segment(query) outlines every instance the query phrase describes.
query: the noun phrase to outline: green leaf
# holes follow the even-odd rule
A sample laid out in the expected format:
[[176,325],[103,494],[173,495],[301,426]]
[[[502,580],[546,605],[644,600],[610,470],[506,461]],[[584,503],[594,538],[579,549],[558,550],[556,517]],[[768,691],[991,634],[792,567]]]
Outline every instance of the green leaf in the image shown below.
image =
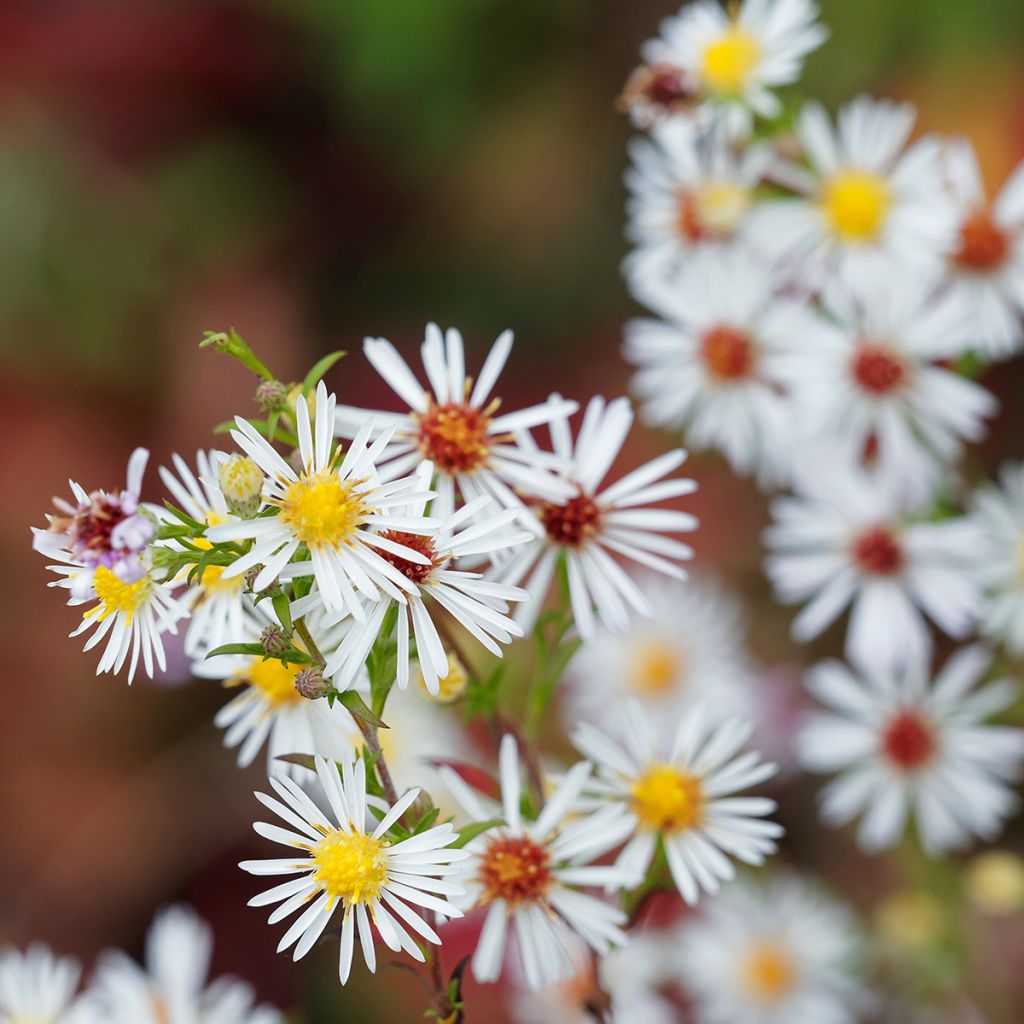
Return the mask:
[[170,502],[165,500],[164,505],[169,512],[182,522],[191,528],[194,533],[200,534],[204,532],[206,528],[206,523],[201,523],[189,516],[183,511],[179,509]]
[[274,595],[272,599],[272,605],[284,629],[291,633],[293,627],[289,600],[287,595],[283,591]]
[[368,707],[356,691],[352,690],[347,690],[337,694],[336,700],[344,705],[350,713],[359,718],[373,727],[378,729],[387,727],[383,720]]
[[252,372],[266,380],[274,380],[274,376],[233,327],[226,332],[205,331],[203,338],[199,345],[200,348],[212,348],[216,351],[234,358]]
[[312,755],[304,754],[284,754],[282,755],[276,755],[275,759],[281,761],[301,766],[315,771],[315,760]]
[[302,394],[308,398],[310,394],[315,388],[317,384],[332,366],[347,354],[344,350],[338,350],[330,353],[317,361],[304,378],[301,386]]
[[493,828],[502,826],[506,824],[505,819],[496,818],[472,824],[459,830],[458,837],[451,845],[452,848],[461,848],[483,833]]
[[479,680],[474,677],[469,678],[466,694],[464,717],[467,722],[478,717],[488,721],[493,720],[499,710],[501,684],[508,666],[506,662],[501,662],[485,679]]
[[265,653],[262,647],[259,643],[228,643],[209,651],[204,658],[208,659],[222,655],[254,655],[263,656]]

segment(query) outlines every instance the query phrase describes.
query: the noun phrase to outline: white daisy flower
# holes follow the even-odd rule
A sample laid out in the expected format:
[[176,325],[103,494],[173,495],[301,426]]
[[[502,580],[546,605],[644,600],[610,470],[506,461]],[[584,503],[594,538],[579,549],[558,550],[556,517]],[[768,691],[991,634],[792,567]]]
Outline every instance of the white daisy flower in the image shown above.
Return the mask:
[[636,583],[652,604],[651,620],[637,619],[621,634],[602,627],[580,648],[567,669],[565,686],[561,688],[563,721],[567,727],[584,720],[607,729],[618,725],[623,700],[635,699],[648,714],[651,722],[666,738],[670,738],[684,709],[695,700],[705,700],[726,716],[745,714],[755,685],[753,668],[744,649],[746,626],[744,613],[736,600],[710,578],[692,577],[684,583],[647,573],[637,578]]
[[931,683],[926,660],[914,661],[899,672],[856,675],[838,662],[824,663],[811,671],[807,687],[830,710],[810,717],[799,737],[800,755],[808,770],[838,774],[822,793],[822,815],[830,825],[843,825],[863,813],[857,840],[866,850],[875,851],[897,844],[912,814],[924,849],[931,856],[967,845],[974,836],[993,841],[1019,802],[1010,785],[1019,779],[1024,768],[1024,730],[985,724],[985,720],[1012,705],[1018,697],[1017,684],[1002,680],[977,688],[991,661],[990,653],[973,645],[954,654]]
[[966,309],[973,327],[973,341],[979,352],[989,358],[1004,359],[1020,351],[1024,335],[1024,164],[1018,167],[994,202],[988,203],[974,150],[968,140],[957,140],[949,144],[946,162],[950,188],[958,216],[958,234],[947,268],[953,292]]
[[786,604],[808,602],[792,624],[793,638],[802,643],[815,638],[850,606],[845,652],[851,661],[885,670],[926,658],[932,646],[925,615],[947,635],[958,638],[968,634],[980,610],[980,589],[970,570],[982,548],[974,526],[963,520],[920,522],[905,514],[887,491],[867,488],[858,479],[822,472],[815,482],[806,481],[804,496],[778,499],[771,506],[773,521],[763,535],[770,552],[764,565],[779,600]]
[[626,325],[624,357],[639,369],[631,381],[646,423],[683,431],[684,438],[691,449],[720,449],[739,474],[757,473],[766,484],[778,483],[786,474],[788,447],[784,440],[793,429],[792,412],[784,391],[785,380],[776,371],[773,360],[791,349],[795,338],[807,349],[814,349],[822,332],[820,320],[805,304],[778,295],[778,279],[771,267],[744,250],[704,254],[694,258],[684,276],[670,288],[651,289],[647,302],[663,320],[634,320]]
[[936,477],[935,465],[952,466],[960,456],[964,442],[977,442],[985,436],[985,418],[995,413],[996,402],[987,390],[941,363],[967,350],[972,328],[960,305],[950,296],[935,297],[927,279],[893,274],[870,287],[830,289],[824,298],[835,323],[821,326],[812,339],[794,338],[788,354],[779,355],[774,364],[777,374],[786,381],[803,426],[799,434],[826,438],[843,453],[845,462],[867,461],[876,464],[875,475],[909,493],[921,478]]
[[335,398],[320,381],[315,399],[315,428],[311,428],[309,408],[305,398],[299,395],[295,409],[301,468],[297,473],[243,417],[235,418],[238,429],[231,432],[234,441],[267,473],[266,501],[276,514],[210,527],[205,535],[213,542],[254,540],[252,547],[223,571],[221,579],[230,580],[262,564],[253,586],[258,591],[268,587],[302,548],[307,552],[324,607],[330,611],[346,612],[361,621],[365,618],[364,601],[376,601],[383,591],[394,597],[412,589],[406,577],[382,557],[382,551],[424,565],[425,556],[382,535],[382,531],[395,530],[416,534],[431,534],[435,525],[421,517],[398,517],[391,510],[425,496],[414,493],[415,479],[406,477],[382,485],[375,465],[393,431],[388,427],[371,446],[367,444],[374,425],[366,420],[338,466],[333,440]]
[[80,973],[78,962],[68,958],[58,958],[45,944],[35,943],[23,952],[9,947],[0,950],[0,1020],[5,1024],[77,1024],[84,1021],[84,1007],[75,1001]]
[[591,771],[584,761],[570,770],[533,821],[524,820],[520,807],[521,789],[520,767],[515,738],[506,733],[500,747],[501,808],[480,797],[451,769],[441,768],[442,777],[467,814],[476,822],[503,816],[504,824],[475,837],[466,848],[472,855],[461,870],[466,892],[461,904],[467,909],[486,906],[487,912],[471,965],[477,981],[496,982],[501,975],[510,928],[515,931],[515,942],[525,981],[533,990],[575,974],[571,951],[575,934],[602,956],[627,941],[620,927],[627,920],[621,909],[577,890],[581,886],[621,886],[633,881],[616,867],[588,864],[613,846],[615,839],[607,834],[617,815],[613,808],[565,823]]
[[[802,197],[767,203],[760,215],[760,237],[795,258],[800,278],[812,284],[834,273],[846,284],[862,285],[904,268],[920,272],[941,270],[942,257],[953,248],[956,227],[952,205],[944,189],[941,145],[931,136],[906,147],[917,115],[913,107],[861,96],[840,111],[835,129],[820,104],[806,105],[796,127],[812,172],[803,172]],[[801,183],[800,168],[784,168],[786,181]]]
[[211,929],[187,907],[171,907],[156,915],[147,935],[145,967],[141,966],[119,951],[108,952],[101,957],[88,994],[105,1024],[284,1024],[284,1016],[269,1006],[254,1006],[254,993],[249,985],[231,978],[222,978],[207,984],[213,945]]
[[688,120],[675,118],[657,125],[650,139],[635,139],[629,148],[633,164],[624,177],[630,193],[628,236],[637,247],[626,261],[625,271],[633,293],[644,302],[652,282],[672,282],[697,252],[750,242],[751,212],[754,205],[754,191],[764,175],[772,155],[766,147],[755,145],[740,150],[723,130],[704,131]]
[[[190,611],[191,617],[185,638],[185,653],[192,658],[251,633],[253,614],[251,601],[244,595],[244,578],[238,575],[225,578],[223,566],[211,565],[205,568],[200,579],[188,587],[178,600]],[[177,453],[171,456],[176,473],[161,465],[159,474],[176,507],[198,522],[210,526],[240,521],[239,517],[231,513],[218,480],[217,453],[199,450],[196,454],[197,475]],[[168,510],[160,509],[156,512],[162,520],[169,523],[180,522]],[[190,542],[197,547],[208,550],[212,545],[205,537]],[[183,549],[180,544],[168,540],[168,546]],[[181,575],[182,582],[187,576],[187,568]]]
[[511,996],[512,1019],[518,1024],[595,1024],[594,1007],[602,1007],[606,1024],[677,1024],[679,1011],[658,990],[671,980],[665,944],[670,937],[661,931],[631,933],[629,944],[611,952],[597,961],[586,943],[574,937],[569,943],[569,954],[576,972],[570,979],[535,990],[525,985],[525,979],[514,975]]
[[372,416],[376,431],[389,431],[380,471],[385,480],[413,471],[423,460],[432,463],[436,472],[437,499],[432,508],[433,515],[443,522],[455,511],[458,496],[467,502],[488,493],[503,507],[522,507],[517,491],[553,498],[567,496],[567,487],[548,471],[556,465],[550,455],[519,447],[514,440],[524,431],[574,413],[578,404],[571,402],[547,403],[498,416],[499,399],[490,397],[511,350],[514,335],[507,330],[495,341],[475,382],[466,374],[462,334],[451,328],[443,334],[435,324],[429,324],[420,352],[430,387],[424,388],[392,343],[383,339],[365,339],[364,352],[378,373],[409,407],[408,413],[372,412],[345,406],[336,409],[336,431],[340,437],[351,437],[362,431],[368,416]]
[[827,39],[827,30],[817,22],[819,11],[813,0],[745,0],[726,9],[711,0],[684,5],[679,14],[662,22],[660,37],[645,44],[643,54],[649,64],[669,64],[694,77],[699,85],[698,96],[710,110],[725,110],[731,123],[737,127],[749,127],[751,113],[770,118],[780,114],[781,103],[771,90],[798,80],[804,58]]
[[[554,452],[566,465],[566,477],[573,486],[573,497],[551,502],[538,495],[531,499],[537,537],[494,571],[495,578],[504,583],[524,583],[530,599],[517,607],[514,617],[526,630],[532,627],[544,601],[559,558],[564,555],[575,624],[580,634],[587,639],[596,631],[595,603],[602,623],[616,630],[628,626],[631,612],[650,617],[650,603],[609,552],[614,552],[665,575],[685,580],[686,573],[676,562],[692,558],[692,548],[663,533],[691,531],[698,525],[695,516],[672,509],[638,507],[694,492],[697,484],[687,479],[662,479],[685,462],[686,453],[678,448],[658,457],[604,488],[600,487],[627,438],[634,416],[627,398],[607,402],[597,396],[589,402],[574,445],[567,420],[554,420],[550,427]],[[559,407],[560,398],[553,396],[554,407]],[[523,446],[536,447],[531,438]]]
[[[411,561],[383,550],[380,555],[408,580],[408,590],[399,602],[383,599],[370,609],[365,622],[352,628],[327,660],[325,670],[340,690],[348,687],[361,671],[391,606],[398,610],[393,634],[397,639],[396,681],[401,689],[407,688],[410,677],[410,636],[415,640],[415,656],[429,693],[439,694],[440,681],[448,677],[450,662],[433,616],[447,615],[495,656],[502,657],[501,646],[522,635],[522,628],[507,617],[508,603],[526,600],[530,595],[520,588],[484,579],[481,573],[458,567],[481,556],[491,557],[532,539],[533,534],[515,528],[520,511],[496,508],[492,498],[482,494],[445,518],[437,533],[425,537],[393,530],[381,534],[395,544],[419,551],[426,564]],[[426,501],[421,500],[399,510],[398,515],[423,517]],[[432,468],[428,464],[416,473],[424,490],[428,485]]]
[[342,985],[348,981],[357,934],[367,968],[375,971],[376,957],[371,924],[389,950],[408,952],[416,961],[425,961],[415,937],[439,945],[439,936],[421,915],[423,909],[445,917],[460,917],[462,912],[447,899],[462,895],[462,888],[444,877],[458,870],[452,866],[470,855],[465,850],[449,848],[458,835],[448,823],[396,842],[388,838],[393,827],[419,796],[419,789],[409,790],[392,808],[375,801],[384,814],[369,832],[365,762],[344,758],[340,774],[335,764],[318,756],[315,771],[331,808],[325,814],[292,779],[271,777],[268,781],[281,800],[257,792],[256,797],[290,827],[258,822],[253,826],[260,835],[293,849],[293,854],[282,859],[245,861],[239,867],[257,876],[298,875],[248,901],[250,906],[279,905],[269,917],[271,925],[302,909],[278,944],[278,953],[294,945],[293,960],[306,955],[342,906],[339,976]]
[[664,851],[673,881],[687,903],[697,903],[701,890],[717,894],[721,882],[735,876],[730,856],[757,866],[776,849],[775,839],[784,832],[778,824],[760,819],[776,810],[775,800],[735,795],[770,778],[777,769],[754,752],[739,754],[753,727],[734,718],[718,722],[697,704],[679,719],[673,742],[666,744],[635,701],[622,706],[620,720],[621,743],[585,722],[572,733],[573,745],[597,765],[597,773],[586,791],[602,804],[620,808],[624,818],[615,838],[630,838],[615,863],[637,883],[645,876],[660,846]]
[[33,547],[49,558],[79,566],[71,585],[72,596],[78,598],[93,597],[92,572],[100,567],[110,570],[127,583],[134,582],[144,577],[148,572],[144,552],[155,533],[153,521],[141,511],[140,499],[142,480],[149,455],[147,449],[137,448],[129,459],[125,490],[109,492],[99,489],[90,493],[73,481],[69,481],[75,503],[53,498],[58,515],[47,515],[48,528],[44,530],[33,528]]
[[1024,462],[1002,466],[998,487],[990,484],[976,491],[971,500],[971,520],[976,526],[984,548],[975,560],[974,568],[985,590],[981,612],[981,625],[985,634],[1004,644],[1014,656],[1024,655]]
[[848,909],[812,885],[795,877],[784,877],[759,886],[743,882],[732,887],[709,906],[704,914],[680,928],[681,943],[674,950],[683,985],[694,1001],[696,1024],[851,1024],[860,1019],[870,1000],[856,973],[861,939],[857,923]]

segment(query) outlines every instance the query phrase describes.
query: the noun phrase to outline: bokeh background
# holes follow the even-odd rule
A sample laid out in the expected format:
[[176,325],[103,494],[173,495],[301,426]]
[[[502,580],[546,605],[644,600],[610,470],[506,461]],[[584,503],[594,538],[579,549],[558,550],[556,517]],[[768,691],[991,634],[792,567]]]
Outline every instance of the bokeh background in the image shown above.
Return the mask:
[[[501,389],[509,406],[541,399],[554,387],[573,397],[623,393],[629,375],[618,354],[622,322],[634,312],[620,281],[627,123],[612,107],[642,42],[677,5],[664,0],[368,0],[7,0],[0,13],[0,446],[3,692],[0,731],[0,942],[38,939],[87,958],[111,943],[137,954],[153,909],[177,899],[190,900],[217,928],[216,970],[238,972],[281,1007],[302,1009],[313,1024],[359,1008],[364,1022],[414,1018],[415,981],[393,971],[384,984],[336,989],[332,949],[299,968],[272,953],[278,934],[243,904],[256,888],[234,865],[261,848],[249,831],[260,768],[239,772],[210,719],[224,699],[216,683],[188,683],[181,659],[163,684],[91,676],[93,664],[66,635],[78,619],[50,590],[28,537],[70,475],[90,487],[118,485],[131,448],[143,443],[160,459],[207,444],[212,425],[248,408],[254,382],[230,362],[196,348],[203,329],[238,328],[283,379],[296,378],[321,354],[339,346],[352,352],[328,377],[344,401],[386,402],[385,391],[357,351],[363,335],[387,336],[412,355],[427,319],[461,327],[476,363],[500,329],[514,327],[519,340]],[[914,99],[926,128],[971,133],[993,186],[1024,156],[1024,5],[1012,0],[824,0],[833,39],[809,61],[805,90],[834,105],[861,89]],[[763,499],[709,458],[697,461],[698,560],[741,592],[752,613],[754,650],[769,665],[798,659],[785,638],[789,615],[772,607],[759,568]],[[787,790],[791,860],[828,865],[830,879],[855,903],[871,902],[892,867],[856,856],[847,837],[824,836],[814,820],[811,787]],[[986,931],[976,985],[1011,1022],[1024,958],[1019,921]],[[975,471],[1022,453],[1021,365],[1009,364],[988,380],[1005,406]],[[654,454],[670,439],[640,432],[631,455]]]

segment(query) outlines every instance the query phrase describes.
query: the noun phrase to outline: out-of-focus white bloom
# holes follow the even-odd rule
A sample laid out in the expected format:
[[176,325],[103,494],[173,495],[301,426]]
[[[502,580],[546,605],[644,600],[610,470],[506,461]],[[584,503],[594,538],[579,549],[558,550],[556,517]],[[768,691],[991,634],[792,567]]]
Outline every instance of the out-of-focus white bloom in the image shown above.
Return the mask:
[[[237,641],[251,631],[253,616],[251,603],[244,594],[244,579],[237,575],[225,579],[223,566],[211,565],[204,569],[200,579],[191,585],[179,599],[191,615],[185,639],[185,653],[193,657],[232,641]],[[178,508],[196,521],[209,526],[238,521],[238,517],[230,512],[218,480],[217,453],[201,451],[196,452],[197,476],[178,454],[172,456],[175,472],[161,465],[159,474]],[[159,517],[168,524],[180,522],[169,512],[160,508]],[[205,550],[213,545],[201,536],[189,543]],[[182,545],[168,540],[167,545],[182,550]],[[181,575],[182,582],[188,575],[187,568]]]
[[594,970],[594,956],[584,941],[573,937],[567,947],[576,972],[570,979],[535,990],[528,989],[521,977],[515,977],[511,1003],[513,1019],[519,1024],[594,1024],[593,1006],[608,1004],[605,1013],[606,1024],[674,1024],[678,1019],[677,1009],[658,991],[659,987],[673,981],[666,945],[672,938],[661,931],[633,933],[628,944],[597,960],[597,976]]
[[805,57],[827,39],[827,30],[818,23],[818,6],[811,0],[746,0],[727,9],[712,0],[698,0],[662,23],[660,37],[645,44],[644,59],[653,64],[666,64],[680,69],[697,82],[701,104],[707,111],[725,110],[733,127],[748,127],[752,114],[773,118],[781,111],[781,103],[771,90],[797,80]]
[[297,473],[248,421],[238,416],[232,438],[267,473],[266,501],[277,513],[210,527],[205,535],[213,542],[252,540],[253,546],[223,571],[221,580],[230,580],[261,564],[252,589],[261,591],[276,581],[287,564],[304,547],[325,608],[329,611],[346,612],[361,622],[366,616],[364,601],[376,601],[383,592],[395,597],[412,589],[406,577],[381,555],[385,552],[418,564],[428,563],[422,553],[388,539],[385,530],[423,535],[432,533],[436,525],[420,517],[396,516],[392,510],[433,494],[416,493],[418,480],[410,476],[382,485],[375,466],[393,431],[389,427],[368,445],[374,425],[366,419],[339,465],[333,441],[335,399],[321,381],[316,390],[314,430],[306,398],[300,395],[295,403],[301,470]]
[[0,950],[0,1021],[4,1024],[86,1024],[85,1007],[75,999],[81,968],[75,960],[56,957],[47,946],[37,942],[23,952],[9,947]]
[[575,402],[544,403],[516,412],[498,415],[500,399],[490,397],[511,350],[514,335],[507,330],[495,341],[475,382],[467,376],[462,335],[452,328],[443,334],[435,324],[429,324],[420,352],[430,387],[424,388],[391,342],[383,339],[365,339],[364,354],[384,380],[409,407],[408,412],[372,412],[343,405],[336,410],[336,431],[340,437],[354,437],[363,430],[369,417],[374,421],[373,433],[388,431],[387,445],[381,457],[380,475],[387,481],[409,472],[427,460],[437,473],[437,498],[431,513],[443,522],[455,511],[458,495],[466,503],[487,493],[503,507],[518,508],[522,503],[516,492],[539,495],[547,499],[566,497],[572,492],[549,470],[558,467],[550,455],[522,448],[514,442],[523,431],[572,414],[578,406]]
[[1018,692],[1016,685],[1004,680],[976,688],[991,661],[989,652],[975,645],[961,650],[948,661],[932,684],[925,661],[914,661],[900,672],[856,675],[837,662],[828,662],[811,671],[808,688],[830,711],[810,717],[800,737],[801,759],[810,770],[839,774],[823,791],[822,816],[833,825],[843,825],[863,812],[857,838],[864,848],[873,851],[897,844],[912,813],[925,851],[932,855],[966,845],[974,836],[993,841],[1018,802],[1009,784],[1019,778],[1024,767],[1024,730],[984,724],[986,719],[1014,703]]
[[458,870],[452,865],[470,855],[449,845],[458,837],[449,823],[397,841],[388,839],[391,830],[420,794],[418,789],[409,790],[391,807],[382,804],[380,820],[369,823],[364,761],[344,758],[340,776],[336,764],[317,757],[316,773],[331,809],[325,814],[292,779],[271,777],[268,781],[281,800],[258,792],[255,796],[289,826],[258,822],[253,826],[261,836],[293,849],[292,855],[281,859],[245,861],[239,867],[257,876],[298,875],[248,901],[252,907],[279,904],[269,917],[271,925],[301,910],[278,944],[278,953],[294,945],[293,960],[305,956],[324,932],[340,905],[342,912],[339,963],[339,981],[348,982],[357,934],[367,968],[372,972],[377,967],[372,924],[382,942],[394,952],[404,951],[422,963],[425,958],[414,937],[439,945],[439,936],[421,914],[423,909],[448,918],[462,914],[447,898],[461,896],[463,889],[444,877]]
[[704,915],[681,928],[682,942],[675,948],[681,981],[695,1000],[697,1024],[851,1024],[860,1018],[870,998],[855,974],[860,939],[856,921],[846,907],[797,877],[784,877],[759,886],[740,882],[710,904]]
[[653,284],[672,283],[697,252],[750,242],[751,213],[754,206],[754,190],[764,176],[771,155],[765,146],[751,146],[741,151],[722,128],[704,131],[686,119],[674,118],[657,125],[650,139],[636,139],[629,148],[633,163],[625,178],[630,194],[628,235],[636,247],[626,262],[626,275],[634,294],[644,302]]
[[684,439],[692,449],[720,449],[739,474],[756,473],[767,484],[779,483],[787,474],[790,459],[786,439],[793,429],[793,412],[784,390],[785,380],[775,369],[776,360],[798,343],[800,354],[814,352],[831,340],[824,323],[805,304],[777,294],[778,278],[770,266],[746,250],[697,255],[675,284],[650,290],[646,301],[663,320],[634,320],[626,325],[625,358],[638,368],[631,385],[642,405],[643,418],[650,424],[682,430]]
[[88,997],[96,1006],[97,1020],[107,1024],[283,1024],[284,1018],[277,1010],[267,1006],[254,1006],[254,993],[248,984],[229,978],[222,978],[208,985],[207,980],[212,952],[212,935],[209,927],[186,907],[171,907],[157,915],[147,935],[145,968],[120,952],[108,952],[101,957]]
[[[398,545],[413,548],[425,557],[427,564],[414,563],[385,551],[380,554],[407,578],[410,588],[399,603],[383,599],[370,609],[365,622],[354,626],[327,660],[325,671],[342,690],[358,677],[393,605],[397,612],[394,634],[397,639],[396,681],[403,690],[410,680],[410,637],[415,640],[416,658],[429,693],[437,694],[449,671],[449,659],[433,616],[447,615],[497,657],[502,657],[502,646],[522,634],[522,628],[507,616],[509,603],[526,600],[530,595],[520,588],[484,579],[482,573],[463,568],[468,562],[501,554],[532,539],[532,534],[515,527],[520,514],[516,509],[500,509],[489,496],[483,495],[467,503],[445,519],[436,534],[427,537],[393,531],[383,535]],[[426,502],[420,502],[399,510],[400,515],[423,516]],[[417,471],[424,487],[429,485],[430,467]]]
[[140,510],[141,484],[149,454],[146,449],[137,448],[129,459],[125,489],[119,492],[108,492],[101,489],[90,493],[73,481],[68,481],[75,499],[73,504],[60,499],[53,499],[58,515],[48,515],[47,530],[33,529],[33,547],[49,558],[78,567],[71,584],[72,597],[82,599],[93,597],[92,574],[96,568],[104,567],[129,584],[142,579],[148,571],[144,553],[155,532],[153,521]]
[[[868,462],[877,464],[876,476],[908,495],[922,477],[936,477],[935,466],[952,466],[960,456],[964,441],[977,442],[985,436],[985,418],[993,414],[997,404],[988,390],[940,363],[964,352],[970,346],[971,324],[962,306],[948,294],[936,298],[927,277],[892,274],[886,279],[852,289],[839,286],[827,290],[824,301],[835,324],[822,327],[811,339],[794,336],[787,352],[776,359],[774,370],[786,383],[796,407],[790,416],[803,425],[798,434],[829,440],[845,463]],[[801,452],[794,452],[791,459],[798,462]]]
[[1007,358],[1020,350],[1024,333],[1024,164],[1018,167],[993,203],[988,203],[973,146],[965,139],[952,142],[947,151],[947,173],[959,220],[959,233],[948,263],[948,273],[954,294],[971,319],[973,344],[983,356],[998,359]]
[[[525,629],[532,628],[545,599],[559,559],[564,555],[573,614],[578,631],[584,638],[594,635],[598,619],[613,630],[627,628],[632,613],[650,617],[652,610],[645,596],[609,552],[616,553],[666,575],[685,580],[686,572],[676,563],[692,558],[692,548],[664,533],[691,531],[698,525],[695,516],[672,509],[640,507],[694,492],[697,484],[687,479],[662,479],[685,462],[686,453],[679,449],[665,453],[602,489],[602,483],[623,446],[634,419],[629,401],[623,397],[607,403],[597,396],[589,402],[574,446],[567,420],[554,420],[550,428],[555,453],[564,463],[574,494],[564,501],[547,501],[536,495],[532,500],[537,536],[493,572],[500,583],[523,583],[531,598],[517,607],[514,617]],[[560,397],[552,396],[553,407],[560,407]]]
[[739,753],[752,728],[732,718],[718,724],[702,705],[696,705],[679,720],[674,740],[666,744],[634,701],[620,707],[620,742],[584,722],[572,733],[574,745],[597,765],[598,771],[586,791],[602,804],[621,808],[624,818],[608,827],[609,837],[619,841],[630,838],[615,864],[637,885],[644,877],[660,845],[665,854],[675,884],[688,904],[697,903],[701,890],[717,894],[721,881],[732,879],[735,871],[728,855],[758,866],[776,847],[775,839],[783,833],[780,825],[760,819],[776,810],[775,800],[757,797],[742,797],[735,795],[770,778],[777,769],[754,752]]
[[441,774],[453,794],[473,820],[481,822],[502,816],[505,823],[478,836],[466,846],[472,857],[462,866],[466,895],[459,903],[467,909],[486,906],[487,912],[472,963],[473,975],[481,982],[496,981],[502,973],[509,930],[514,929],[519,960],[528,986],[533,990],[575,975],[576,969],[571,955],[575,935],[603,956],[627,940],[620,927],[627,920],[621,909],[577,890],[579,886],[621,886],[632,880],[616,867],[589,864],[610,848],[609,827],[618,813],[613,808],[567,822],[591,770],[585,761],[571,768],[532,822],[523,819],[520,806],[521,788],[520,767],[515,738],[506,734],[500,748],[501,808],[475,794],[453,770],[442,767]]
[[745,713],[755,686],[753,669],[744,649],[746,630],[745,616],[737,601],[710,579],[692,575],[686,582],[668,580],[653,573],[638,575],[636,583],[649,600],[654,613],[650,619],[635,619],[622,634],[601,627],[581,648],[569,664],[563,695],[563,721],[570,726],[584,720],[608,729],[619,724],[623,700],[633,698],[648,712],[651,724],[666,738],[672,737],[684,708],[699,699],[726,716]]
[[1007,649],[1015,655],[1024,654],[1024,463],[1013,463],[1001,468],[999,486],[989,485],[978,490],[972,497],[971,521],[976,524],[983,547],[972,566],[985,588],[981,612],[981,626],[987,635],[1006,645]]
[[845,652],[851,661],[883,671],[926,659],[932,645],[924,615],[951,637],[964,637],[978,618],[981,591],[971,569],[983,547],[974,527],[963,519],[921,523],[904,514],[890,493],[864,486],[862,480],[822,471],[815,481],[805,481],[803,496],[776,499],[772,505],[773,523],[763,535],[769,551],[765,566],[780,601],[787,604],[808,602],[793,622],[792,634],[799,643],[815,638],[850,606]]
[[803,283],[818,284],[834,273],[847,285],[865,285],[901,269],[937,273],[954,244],[956,227],[954,210],[944,187],[941,146],[936,138],[927,137],[907,147],[917,114],[912,106],[861,96],[840,111],[835,129],[820,104],[807,104],[797,124],[797,134],[811,167],[810,174],[794,167],[784,169],[786,181],[800,185],[804,197],[771,202],[760,212],[760,238],[791,258]]

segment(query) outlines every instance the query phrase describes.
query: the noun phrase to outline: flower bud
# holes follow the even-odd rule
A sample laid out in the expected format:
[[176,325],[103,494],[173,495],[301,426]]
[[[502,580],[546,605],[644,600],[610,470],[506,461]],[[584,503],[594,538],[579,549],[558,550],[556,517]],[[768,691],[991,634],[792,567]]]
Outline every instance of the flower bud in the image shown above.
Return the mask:
[[968,867],[966,875],[966,888],[969,899],[983,913],[994,916],[1011,916],[1024,909],[1024,860],[1009,851],[993,850],[977,856]]
[[442,704],[452,703],[462,696],[467,687],[469,679],[468,673],[458,656],[452,652],[448,652],[448,675],[438,681],[438,691],[435,695],[429,691],[420,665],[416,662],[414,678],[424,695],[431,701]]
[[331,685],[329,681],[325,680],[319,668],[311,665],[305,667],[297,673],[294,682],[296,691],[306,699],[313,700],[325,697],[331,690]]
[[263,413],[271,413],[282,409],[287,404],[290,388],[279,380],[263,380],[258,387],[254,396],[254,400],[259,406]]
[[280,657],[291,647],[291,636],[280,626],[276,624],[268,624],[262,631],[260,637],[260,643],[265,653],[272,657]]
[[254,460],[246,456],[236,454],[230,456],[219,465],[219,483],[229,509],[235,514],[250,519],[259,511],[264,480],[263,472]]

